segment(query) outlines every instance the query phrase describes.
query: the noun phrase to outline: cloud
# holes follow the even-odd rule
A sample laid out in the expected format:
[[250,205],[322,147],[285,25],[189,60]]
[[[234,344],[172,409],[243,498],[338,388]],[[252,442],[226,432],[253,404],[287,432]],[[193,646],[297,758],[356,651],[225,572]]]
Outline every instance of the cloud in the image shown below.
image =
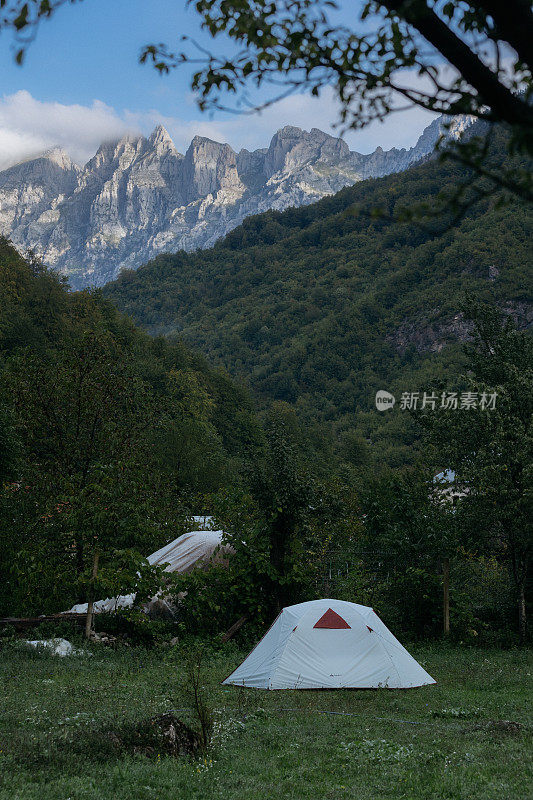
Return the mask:
[[[339,128],[334,127],[339,118],[339,107],[332,91],[326,89],[318,99],[302,94],[287,98],[259,113],[218,118],[183,119],[163,115],[156,110],[144,111],[125,110],[120,112],[96,99],[90,106],[41,101],[35,98],[27,91],[20,91],[0,98],[0,169],[59,145],[77,162],[83,164],[93,155],[102,142],[116,139],[126,134],[149,134],[157,124],[162,123],[168,130],[179,150],[184,153],[194,135],[206,136],[217,141],[228,142],[236,151],[244,147],[251,149],[267,146],[275,131],[286,125],[294,125],[309,130],[316,127],[334,135],[339,135]],[[372,152],[378,145],[384,148],[413,146],[422,131],[431,121],[433,116],[419,109],[394,113],[383,123],[374,123],[361,131],[347,133],[345,137],[350,147],[361,152]],[[185,106],[194,115],[194,105]]]
[[76,162],[83,163],[92,156],[102,141],[117,138],[129,132],[140,132],[132,119],[125,120],[111,108],[96,99],[90,107],[76,104],[66,105],[55,102],[45,102],[35,99],[28,91],[19,91],[14,94],[5,96],[0,101],[0,169],[26,158],[31,157],[55,146],[63,147]]

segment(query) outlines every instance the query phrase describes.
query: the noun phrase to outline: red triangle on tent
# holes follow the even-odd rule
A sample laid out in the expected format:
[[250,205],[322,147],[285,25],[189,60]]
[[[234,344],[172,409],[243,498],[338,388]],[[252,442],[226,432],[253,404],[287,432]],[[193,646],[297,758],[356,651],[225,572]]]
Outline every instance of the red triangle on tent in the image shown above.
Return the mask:
[[314,626],[314,628],[334,629],[349,629],[350,627],[346,621],[338,614],[333,610],[330,607],[317,622]]

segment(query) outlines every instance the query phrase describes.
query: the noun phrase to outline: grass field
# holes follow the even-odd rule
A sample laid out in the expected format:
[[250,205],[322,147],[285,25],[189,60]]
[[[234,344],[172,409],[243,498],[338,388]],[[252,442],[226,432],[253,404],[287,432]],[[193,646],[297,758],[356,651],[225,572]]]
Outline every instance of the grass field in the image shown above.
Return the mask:
[[[217,714],[215,742],[207,760],[106,753],[98,744],[106,731],[170,708],[182,708],[187,702],[183,689],[183,655],[178,648],[91,648],[92,655],[60,659],[7,645],[1,650],[0,800],[209,800],[213,798],[299,800],[385,799],[522,800],[533,797],[531,690],[532,658],[527,650],[502,651],[438,646],[411,646],[411,652],[439,682],[434,686],[405,691],[266,692],[219,686],[221,679],[238,664],[243,654],[230,645],[208,657],[204,688]],[[520,722],[519,729],[500,721]]]

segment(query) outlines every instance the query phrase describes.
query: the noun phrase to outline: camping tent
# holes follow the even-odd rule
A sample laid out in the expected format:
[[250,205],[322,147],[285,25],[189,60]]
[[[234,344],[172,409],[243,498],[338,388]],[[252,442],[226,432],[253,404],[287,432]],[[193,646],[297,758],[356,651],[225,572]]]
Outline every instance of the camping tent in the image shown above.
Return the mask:
[[368,688],[409,688],[436,683],[396,639],[371,608],[349,602],[329,599],[306,602],[284,608],[265,635],[244,661],[223,683],[267,689]]

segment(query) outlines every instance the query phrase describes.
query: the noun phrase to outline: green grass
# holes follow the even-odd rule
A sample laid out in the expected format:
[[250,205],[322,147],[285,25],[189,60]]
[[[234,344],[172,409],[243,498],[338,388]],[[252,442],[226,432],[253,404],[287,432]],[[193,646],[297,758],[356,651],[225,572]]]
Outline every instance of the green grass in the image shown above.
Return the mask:
[[[413,654],[438,681],[437,685],[409,691],[268,692],[219,686],[222,678],[238,664],[243,654],[230,646],[208,657],[204,687],[217,714],[215,743],[207,761],[116,754],[102,746],[106,730],[170,709],[189,705],[182,687],[183,655],[175,648],[109,650],[92,646],[92,655],[61,659],[5,646],[1,653],[0,800],[177,800],[222,798],[252,800],[274,797],[278,800],[413,799],[523,800],[532,797],[533,773],[531,759],[531,654],[524,650],[504,651],[421,645],[410,647]],[[495,726],[498,720],[513,720],[523,726],[517,734]],[[320,714],[319,709],[345,714]]]

